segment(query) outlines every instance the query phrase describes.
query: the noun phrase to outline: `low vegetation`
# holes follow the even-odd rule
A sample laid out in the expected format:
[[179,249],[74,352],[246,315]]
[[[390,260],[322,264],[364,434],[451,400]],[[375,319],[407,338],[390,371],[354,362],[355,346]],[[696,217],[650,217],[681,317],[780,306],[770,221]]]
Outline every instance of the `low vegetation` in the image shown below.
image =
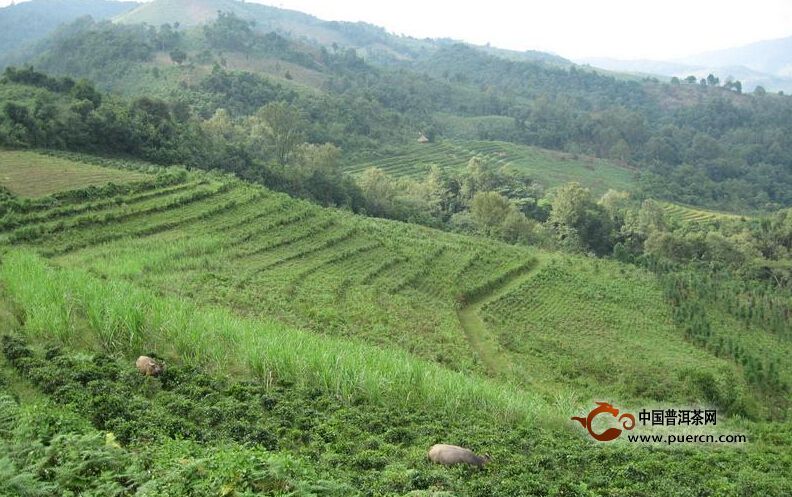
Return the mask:
[[368,167],[375,167],[395,178],[422,179],[430,173],[432,166],[438,166],[445,170],[463,171],[471,160],[475,158],[491,169],[506,168],[520,173],[547,188],[557,187],[574,180],[589,188],[596,194],[603,195],[608,189],[631,190],[635,188],[634,179],[635,171],[616,162],[595,158],[496,141],[461,141],[445,140],[434,143],[411,145],[405,152],[380,158],[374,157],[346,167],[346,171],[353,174],[360,174]]
[[491,290],[505,274],[521,274],[529,269],[534,260],[531,250],[396,223],[356,217],[347,213],[330,211],[225,177],[195,173],[179,183],[132,195],[109,190],[87,203],[61,201],[30,214],[9,217],[5,231],[8,241],[34,246],[64,264],[90,268],[111,278],[127,278],[205,303],[221,302],[243,313],[271,317],[327,335],[363,338],[372,343],[401,348],[460,370],[479,370],[480,362],[462,334],[455,310],[471,297]]
[[44,196],[59,192],[92,186],[100,186],[109,183],[125,183],[147,179],[147,174],[126,170],[116,170],[73,161],[67,159],[24,151],[0,151],[0,184],[13,194],[25,198],[30,198]]
[[746,219],[751,216],[746,216],[737,214],[714,211],[665,202],[661,202],[662,207],[664,208],[670,220],[681,223],[711,223],[719,221],[724,221]]
[[[421,390],[399,395],[401,376],[388,369],[395,356],[385,351],[367,350],[376,356],[367,366],[357,363],[351,372],[375,390],[355,389],[354,397],[339,396],[330,382],[345,378],[334,357],[361,347],[349,344],[333,353],[332,341],[311,339],[305,334],[281,328],[276,335],[302,334],[303,348],[271,347],[263,354],[277,370],[249,375],[225,360],[198,368],[184,364],[213,356],[195,353],[202,343],[214,352],[236,340],[243,352],[236,357],[251,357],[244,337],[253,337],[260,348],[268,343],[267,326],[257,325],[255,335],[241,334],[238,320],[233,333],[219,338],[215,313],[191,308],[189,312],[191,326],[209,320],[214,325],[186,341],[178,340],[179,318],[165,325],[137,327],[135,336],[120,336],[130,328],[117,328],[116,343],[133,342],[165,351],[166,372],[157,379],[141,376],[134,367],[134,355],[109,353],[106,333],[122,312],[127,320],[142,310],[139,290],[109,306],[106,299],[120,283],[101,282],[79,271],[53,270],[35,256],[16,251],[13,269],[4,264],[2,278],[13,299],[11,314],[25,316],[24,322],[5,321],[30,338],[4,336],[0,389],[0,443],[5,477],[0,488],[7,493],[72,492],[123,495],[274,495],[396,495],[444,492],[470,496],[534,494],[606,495],[641,492],[688,493],[705,484],[725,495],[740,495],[756,491],[781,496],[791,491],[785,475],[792,466],[784,424],[725,423],[726,428],[748,430],[754,443],[746,449],[705,447],[669,448],[625,444],[595,445],[554,421],[557,411],[532,410],[533,417],[517,423],[503,415],[503,397],[486,404],[480,395],[503,394],[507,386],[492,384],[448,410],[449,395],[469,390],[477,381],[425,365],[423,372],[438,371],[423,384],[439,395],[440,403],[428,402]],[[452,441],[492,455],[492,461],[484,471],[431,465],[426,456],[429,446],[440,441]],[[145,306],[174,317],[173,304],[147,293]],[[62,294],[57,285],[68,286],[79,300],[52,302],[44,295]],[[308,368],[289,371],[275,364],[288,355]],[[459,378],[444,393],[434,388],[442,376]],[[38,328],[49,323],[67,328],[52,334]],[[95,316],[102,309],[105,315],[84,321],[79,315]],[[420,369],[413,369],[410,382],[420,377]],[[66,320],[53,320],[56,307]],[[311,348],[328,360],[317,360]],[[19,278],[35,278],[24,286]]]

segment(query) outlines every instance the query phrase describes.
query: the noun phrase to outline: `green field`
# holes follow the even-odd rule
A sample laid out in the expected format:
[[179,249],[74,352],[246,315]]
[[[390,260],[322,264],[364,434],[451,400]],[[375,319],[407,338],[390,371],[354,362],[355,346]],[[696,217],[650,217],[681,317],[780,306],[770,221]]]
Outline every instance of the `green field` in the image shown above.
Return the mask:
[[[502,379],[547,395],[548,401],[556,391],[584,397],[617,393],[635,401],[666,399],[694,403],[702,393],[688,378],[691,368],[707,372],[720,381],[727,377],[737,388],[746,388],[739,367],[690,344],[674,327],[659,285],[651,274],[619,264],[558,258],[532,249],[390,221],[358,217],[343,211],[326,209],[223,176],[192,173],[179,182],[130,194],[108,193],[107,198],[66,202],[18,215],[0,235],[10,242],[35,248],[59,266],[83,268],[110,280],[122,280],[203,305],[220,305],[244,316],[275,320],[325,336],[356,339],[372,345],[405,351],[454,370]],[[641,387],[642,381],[658,386],[654,390]],[[567,290],[571,280],[580,293]]]
[[[737,397],[748,399],[750,390],[740,366],[703,350],[694,348],[674,326],[670,308],[664,304],[663,290],[652,274],[616,263],[568,257],[553,257],[531,277],[512,291],[486,304],[482,311],[485,324],[497,338],[516,375],[521,376],[522,381],[548,392],[572,391],[587,398],[635,398],[647,403],[661,401],[694,402],[704,394],[695,384],[698,375],[711,375],[717,385]],[[764,347],[780,357],[792,350],[784,340],[765,335]],[[741,336],[739,327],[721,331],[731,336]]]
[[[144,495],[227,495],[544,495],[685,495],[705,485],[718,490],[712,495],[789,494],[789,482],[779,476],[790,470],[788,422],[766,422],[761,394],[751,390],[740,364],[699,345],[674,326],[673,310],[654,274],[622,263],[562,255],[324,208],[219,174],[162,171],[133,187],[90,189],[44,199],[7,214],[0,227],[4,251],[0,274],[0,323],[19,338],[4,338],[0,374],[0,438],[12,476],[28,470],[30,482],[48,483],[35,466],[73,478],[87,478],[66,448],[106,470],[87,482],[122,496],[142,487]],[[605,398],[628,410],[651,406],[710,405],[725,396],[741,399],[742,405],[719,412],[718,432],[748,434],[752,442],[744,449],[698,445],[676,448],[591,443],[568,419]],[[426,462],[426,448],[436,442],[457,443],[494,454],[496,462],[482,472],[434,466]],[[145,381],[130,365],[140,353],[155,353],[170,365],[162,380]],[[712,321],[725,323],[722,333],[735,337],[745,330],[720,308],[711,307]],[[782,355],[791,352],[783,335],[764,335],[758,348]],[[1,479],[0,490],[13,495],[17,488]]]
[[472,157],[477,157],[485,163],[494,167],[509,167],[524,173],[546,187],[555,187],[571,181],[576,181],[591,189],[595,194],[600,195],[609,189],[630,190],[634,187],[634,171],[608,160],[576,155],[499,141],[457,141],[446,140],[435,143],[413,144],[404,152],[388,156],[371,158],[348,166],[345,170],[352,174],[358,174],[369,167],[378,167],[393,177],[419,179],[425,175],[434,164],[453,171],[464,168]]
[[106,168],[58,157],[26,151],[0,151],[0,185],[6,188],[12,193],[21,197],[39,197],[54,193],[92,185],[97,186],[111,182],[122,183],[146,179],[148,175],[138,172]]
[[456,313],[466,299],[496,286],[502,277],[527,273],[536,262],[531,250],[399,223],[361,218],[338,211],[327,210],[230,179],[196,175],[180,184],[117,199],[95,199],[88,210],[61,205],[23,216],[4,234],[9,240],[35,245],[60,264],[88,268],[110,277],[128,278],[208,304],[223,304],[249,315],[268,316],[327,335],[359,337],[377,344],[398,347],[462,370],[482,370],[479,359],[463,335]]

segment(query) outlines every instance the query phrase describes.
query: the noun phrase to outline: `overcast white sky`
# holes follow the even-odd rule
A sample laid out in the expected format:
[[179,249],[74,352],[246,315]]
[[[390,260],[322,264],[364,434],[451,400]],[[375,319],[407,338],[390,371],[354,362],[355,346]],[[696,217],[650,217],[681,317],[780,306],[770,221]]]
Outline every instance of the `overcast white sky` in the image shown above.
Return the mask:
[[308,12],[325,19],[361,20],[384,26],[391,31],[422,37],[450,37],[481,44],[489,42],[495,46],[520,50],[533,49],[554,52],[567,57],[607,56],[621,58],[674,58],[713,49],[726,48],[756,41],[792,35],[792,0],[755,0],[737,8],[738,3],[725,0],[666,0],[662,1],[620,0],[525,0],[447,1],[407,0],[389,2],[365,0],[279,0],[275,5]]
[[[689,55],[709,50],[734,47],[756,41],[792,35],[792,0],[757,0],[741,2],[741,6],[727,0],[654,0],[650,2],[638,0],[520,0],[448,1],[409,0],[391,1],[362,0],[247,0],[303,11],[328,20],[364,21],[383,26],[392,32],[421,37],[449,37],[480,44],[490,43],[495,46],[519,50],[532,49],[552,52],[573,59],[592,56],[667,59]],[[0,5],[10,4],[12,0],[0,0]]]

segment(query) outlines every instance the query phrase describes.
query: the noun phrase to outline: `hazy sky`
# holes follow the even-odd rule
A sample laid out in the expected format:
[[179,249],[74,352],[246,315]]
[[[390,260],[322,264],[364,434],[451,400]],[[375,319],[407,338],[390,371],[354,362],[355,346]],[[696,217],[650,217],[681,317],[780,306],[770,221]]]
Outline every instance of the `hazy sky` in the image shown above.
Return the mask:
[[527,0],[445,1],[407,0],[389,2],[365,0],[279,0],[274,5],[305,11],[326,19],[345,20],[361,20],[384,26],[391,31],[422,37],[450,37],[481,44],[489,42],[495,46],[520,50],[533,49],[554,52],[567,57],[608,56],[620,58],[674,58],[713,49],[727,48],[756,41],[792,35],[792,0],[758,0],[738,3],[725,0],[549,0],[533,1]]
[[[307,12],[328,20],[364,21],[383,26],[390,31],[420,37],[448,37],[519,50],[533,49],[553,52],[571,58],[594,56],[669,59],[714,49],[727,48],[761,40],[783,37],[792,35],[792,0],[755,0],[738,4],[724,0],[551,0],[533,1],[527,0],[445,1],[409,0],[391,1],[361,0],[248,0]],[[12,0],[0,0],[0,5],[10,4]]]

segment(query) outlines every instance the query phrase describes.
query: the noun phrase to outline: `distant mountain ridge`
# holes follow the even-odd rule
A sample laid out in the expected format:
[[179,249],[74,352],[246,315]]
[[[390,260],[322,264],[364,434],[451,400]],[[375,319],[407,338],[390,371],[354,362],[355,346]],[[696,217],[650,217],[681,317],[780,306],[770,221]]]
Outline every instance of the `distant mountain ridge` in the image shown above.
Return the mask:
[[659,60],[621,60],[610,58],[588,58],[578,62],[605,69],[643,75],[669,77],[675,76],[683,78],[691,74],[701,79],[711,73],[724,81],[728,78],[742,81],[745,91],[751,91],[757,86],[761,86],[770,91],[779,91],[792,92],[792,37],[763,41],[739,47],[707,52],[683,58],[665,61]]
[[111,18],[139,5],[136,1],[87,0],[33,0],[26,2],[10,5],[0,9],[0,66],[14,60],[15,53],[23,48],[44,38],[53,32],[61,24],[70,22],[80,17],[88,15],[98,20]]
[[[363,22],[326,21],[302,12],[275,7],[259,3],[252,3],[233,0],[154,0],[116,16],[113,21],[124,24],[146,23],[155,26],[178,23],[184,27],[193,27],[215,20],[218,11],[231,12],[244,19],[255,21],[256,29],[262,32],[276,32],[290,37],[324,45],[336,45],[356,48],[363,57],[381,62],[393,62],[413,58],[423,51],[431,51],[459,42],[451,39],[419,39],[388,33],[384,28]],[[513,60],[548,63],[553,65],[570,66],[572,62],[554,54],[529,50],[524,52],[482,46],[477,48],[493,55]]]
[[782,77],[792,77],[792,36],[784,38],[762,41],[734,48],[707,52],[679,59],[679,62],[694,65],[727,66],[742,66],[758,72],[771,74]]

